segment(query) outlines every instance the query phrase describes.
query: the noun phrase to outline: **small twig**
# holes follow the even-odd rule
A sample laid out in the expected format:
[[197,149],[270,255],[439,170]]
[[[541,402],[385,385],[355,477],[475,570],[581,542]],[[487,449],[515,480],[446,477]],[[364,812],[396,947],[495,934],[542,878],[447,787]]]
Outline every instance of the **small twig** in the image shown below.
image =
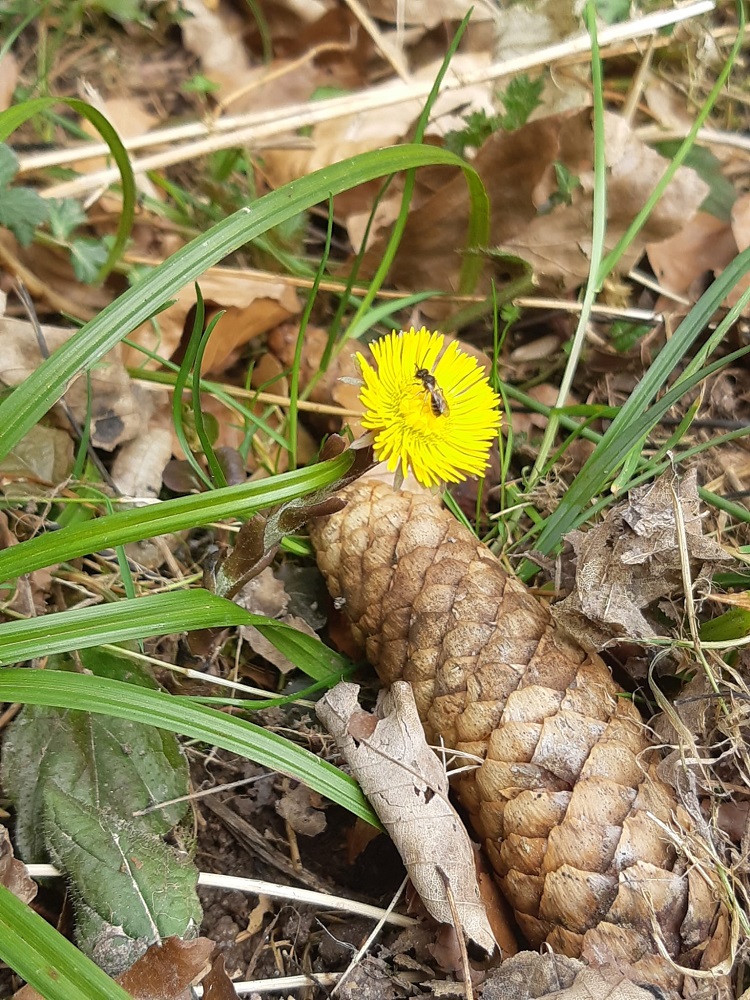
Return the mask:
[[657,37],[655,33],[649,40],[648,46],[634,77],[622,110],[622,116],[631,128],[633,123],[640,99],[652,62]]
[[185,801],[194,801],[221,792],[231,790],[276,777],[276,772],[270,772],[218,785],[182,796],[154,804],[144,809],[134,811],[131,815],[135,817],[140,817]]
[[637,269],[633,269],[628,274],[629,278],[646,288],[689,308],[692,304],[689,299],[662,286],[656,280]]
[[378,49],[404,83],[411,84],[411,76],[403,54],[400,44],[393,45],[383,33],[363,7],[359,0],[343,0],[365,30],[370,36]]
[[[124,140],[126,148],[133,149],[156,144],[174,143],[189,136],[210,136],[132,163],[133,170],[137,173],[188,160],[215,150],[252,143],[304,127],[367,111],[382,111],[392,106],[427,97],[432,87],[431,81],[408,84],[399,83],[392,86],[317,102],[313,104],[306,103],[235,118],[220,119],[208,124],[200,122],[155,131],[147,135]],[[588,33],[584,32],[562,42],[541,49],[535,52],[446,78],[441,90],[453,90],[501,79],[590,52],[591,43]],[[599,34],[599,45],[603,48],[627,39],[649,36],[663,27],[708,13],[715,8],[714,0],[699,0],[683,8],[659,11],[634,20],[603,27]],[[54,151],[53,155],[21,157],[18,174],[46,166],[110,153],[106,144],[90,143],[73,151]],[[45,197],[74,196],[117,181],[120,171],[112,167],[42,191]]]
[[463,931],[458,911],[451,887],[450,880],[446,873],[438,866],[437,871],[443,881],[448,902],[450,909],[461,958],[464,980],[464,987],[466,1000],[473,1000],[473,990],[471,978],[471,970]]
[[[316,985],[322,988],[336,984],[339,978],[339,973],[318,973],[291,976],[270,978],[262,980],[233,982],[232,986],[238,995],[269,993],[281,993],[286,994],[288,990],[295,990]],[[203,995],[202,987],[198,985],[193,988],[199,996]]]
[[[347,912],[377,920],[385,919],[386,923],[405,928],[415,926],[418,922],[413,918],[368,904],[325,893],[254,879],[203,872],[198,873],[198,885],[202,886],[236,890],[257,895],[264,895],[319,907]],[[31,878],[62,877],[60,871],[50,864],[32,864],[25,866]]]
[[[662,316],[650,310],[635,308],[622,308],[596,303],[591,308],[592,315],[596,315],[656,325],[662,321]],[[524,308],[539,309],[545,309],[568,312],[575,314],[581,312],[583,303],[579,302],[542,297],[520,297],[513,300],[514,305]]]
[[339,981],[330,994],[331,998],[335,996],[337,992],[363,958],[379,935],[387,920],[388,915],[391,914],[401,897],[408,882],[408,876],[406,876],[397,890],[384,914],[353,958],[349,965],[342,975]]
[[290,62],[285,62],[276,68],[256,77],[219,100],[217,104],[217,109],[220,114],[232,104],[256,90],[274,80],[287,76],[292,72],[310,62],[319,55],[329,52],[351,52],[352,45],[339,42],[327,42],[314,47],[306,52],[299,58]]

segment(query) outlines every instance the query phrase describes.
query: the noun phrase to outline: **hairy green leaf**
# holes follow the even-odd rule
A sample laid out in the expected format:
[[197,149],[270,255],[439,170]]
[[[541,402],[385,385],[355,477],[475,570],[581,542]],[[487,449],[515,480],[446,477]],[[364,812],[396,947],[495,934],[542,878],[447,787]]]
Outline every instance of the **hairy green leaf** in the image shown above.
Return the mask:
[[86,805],[50,783],[46,794],[45,825],[47,845],[53,862],[68,875],[77,918],[76,936],[80,949],[111,974],[116,975],[128,968],[152,943],[170,935],[193,937],[203,914],[196,892],[197,870],[160,839],[111,814],[107,809]]

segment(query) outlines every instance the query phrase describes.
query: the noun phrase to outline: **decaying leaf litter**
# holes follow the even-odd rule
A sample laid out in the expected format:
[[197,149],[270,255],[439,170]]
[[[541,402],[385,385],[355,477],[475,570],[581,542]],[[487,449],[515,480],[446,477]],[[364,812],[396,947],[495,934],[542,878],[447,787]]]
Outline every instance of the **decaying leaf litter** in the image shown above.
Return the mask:
[[[563,419],[585,422],[574,436],[564,422],[549,469],[539,457],[595,247],[596,190],[604,175],[608,194],[604,254],[615,248],[689,130],[738,33],[734,12],[694,3],[670,37],[634,10],[598,5],[607,109],[601,123],[606,152],[598,175],[592,145],[590,41],[577,12],[563,4],[476,10],[429,117],[425,141],[466,156],[489,193],[489,228],[476,285],[464,295],[469,198],[463,177],[437,165],[417,171],[397,251],[368,327],[356,309],[386,255],[409,181],[398,173],[381,194],[374,180],[334,197],[331,251],[324,245],[328,204],[270,231],[200,277],[206,324],[219,317],[202,359],[201,421],[188,397],[175,410],[169,392],[194,344],[195,290],[187,282],[168,306],[69,387],[66,405],[35,426],[2,463],[6,546],[137,503],[265,477],[315,460],[323,436],[347,424],[360,434],[359,368],[343,333],[354,316],[359,348],[391,328],[441,327],[506,383],[503,438],[480,492],[472,480],[453,489],[457,509],[472,521],[502,563],[535,583],[557,617],[590,652],[585,654],[546,624],[562,662],[590,664],[573,684],[540,657],[516,691],[490,692],[492,673],[469,666],[468,634],[441,664],[437,683],[424,672],[439,629],[436,616],[460,591],[440,578],[441,597],[419,595],[429,568],[420,564],[409,600],[393,591],[388,656],[368,638],[367,655],[390,680],[405,656],[420,711],[468,770],[456,780],[476,838],[490,836],[489,852],[516,918],[489,909],[490,920],[534,947],[546,937],[561,957],[549,976],[538,956],[519,954],[475,986],[482,996],[637,996],[659,983],[665,995],[741,996],[743,988],[746,810],[744,605],[723,618],[711,595],[718,589],[746,587],[737,563],[744,537],[746,362],[741,356],[687,389],[638,442],[608,497],[628,496],[582,522],[557,561],[535,547],[533,525],[559,507],[604,432],[708,285],[746,249],[744,111],[740,90],[724,90],[693,151],[600,289]],[[26,96],[81,94],[111,121],[142,166],[135,226],[115,277],[95,283],[122,205],[105,147],[72,154],[74,116],[24,125],[3,149],[0,254],[6,295],[0,380],[17,386],[84,321],[194,236],[260,195],[348,156],[409,138],[464,8],[405,5],[405,23],[384,4],[275,4],[255,18],[243,7],[190,3],[142,7],[112,22],[86,5],[79,38],[54,8],[32,20],[0,62],[7,107]],[[187,745],[192,783],[175,737],[140,723],[57,709],[8,706],[2,783],[18,826],[14,845],[25,861],[54,861],[67,875],[79,946],[136,996],[153,996],[176,970],[186,985],[211,967],[210,945],[192,953],[146,948],[158,937],[190,938],[201,917],[192,866],[388,904],[404,871],[382,836],[373,841],[315,790],[204,743]],[[355,660],[372,624],[351,634],[345,618],[385,613],[379,596],[357,612],[357,581],[327,597],[300,530],[314,512],[317,536],[358,515],[321,490],[309,501],[248,522],[173,532],[59,561],[23,577],[5,604],[7,620],[221,581],[234,571],[243,607],[316,634]],[[374,920],[326,908],[202,888],[203,934],[217,943],[234,981],[296,974],[312,996],[311,976],[347,973],[339,996],[468,995],[459,950],[433,922],[383,931],[362,955]],[[255,626],[149,640],[120,652],[100,648],[31,661],[50,670],[85,671],[180,695],[292,696],[309,684]],[[321,693],[303,691],[299,702],[252,711],[251,719],[334,762],[340,758],[308,707]],[[603,711],[627,729],[629,780],[597,773],[608,785],[590,794],[598,757],[612,756]],[[529,647],[515,603],[548,622],[509,577],[511,637]],[[321,257],[329,261],[296,359],[301,317]],[[389,534],[377,532],[364,582],[377,590]],[[722,340],[718,356],[742,349],[747,335],[741,317]],[[640,709],[669,753],[654,755],[631,702]],[[227,977],[214,959],[206,995],[226,996]],[[486,752],[469,707],[474,696],[492,735]],[[556,804],[546,818],[521,808],[531,794]],[[405,787],[434,802],[432,782],[406,774]],[[689,380],[698,342],[669,375]],[[337,314],[343,279],[350,274],[355,298]],[[43,74],[32,56],[41,31],[48,40]],[[140,134],[191,120],[147,146]],[[326,546],[318,556],[330,577],[340,572]],[[745,287],[741,278],[722,297],[732,306]],[[398,636],[414,599],[414,631]],[[33,309],[21,308],[19,280],[32,295]],[[499,784],[498,761],[515,776]],[[152,991],[140,991],[138,962]],[[159,906],[138,903],[159,890]],[[369,698],[375,681],[359,672]],[[494,314],[502,343],[493,348]]]

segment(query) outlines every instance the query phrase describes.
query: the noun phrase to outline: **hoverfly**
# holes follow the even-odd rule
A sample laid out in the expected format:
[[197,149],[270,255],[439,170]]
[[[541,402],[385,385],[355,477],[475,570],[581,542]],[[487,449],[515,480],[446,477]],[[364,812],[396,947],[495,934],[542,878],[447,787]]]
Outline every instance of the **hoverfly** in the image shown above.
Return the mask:
[[429,397],[433,415],[437,417],[448,413],[448,405],[442,390],[440,388],[434,375],[427,368],[417,366],[415,373],[415,379],[420,382],[424,390]]

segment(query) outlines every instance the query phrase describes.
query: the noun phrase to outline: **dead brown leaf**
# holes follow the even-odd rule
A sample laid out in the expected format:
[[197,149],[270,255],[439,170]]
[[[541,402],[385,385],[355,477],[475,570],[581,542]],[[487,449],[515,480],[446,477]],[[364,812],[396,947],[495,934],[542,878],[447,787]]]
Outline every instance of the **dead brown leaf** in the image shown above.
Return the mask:
[[36,896],[38,889],[36,882],[27,875],[26,866],[19,860],[15,859],[9,833],[6,827],[0,827],[0,883],[9,890],[24,903],[30,903]]
[[19,76],[19,69],[17,61],[11,51],[6,51],[0,59],[0,111],[5,110],[10,106]]
[[[572,204],[557,207],[547,214],[535,217],[525,229],[506,241],[499,241],[499,249],[520,255],[531,264],[537,277],[565,289],[574,288],[586,278],[589,270],[591,241],[593,174],[590,164],[578,170],[570,165],[576,160],[582,165],[591,154],[591,137],[578,134],[579,142],[565,149],[562,161],[580,177],[581,186],[572,194]],[[612,249],[647,200],[668,165],[668,161],[640,140],[624,119],[610,113],[605,116],[608,209],[605,250]],[[682,166],[670,183],[637,238],[632,242],[618,268],[627,270],[637,260],[646,244],[666,239],[678,232],[693,216],[708,193],[708,187],[693,170]]]
[[292,789],[287,788],[275,804],[275,811],[285,819],[296,833],[309,837],[316,836],[324,831],[326,827],[326,818],[320,798],[303,784],[298,784]]
[[[111,451],[121,443],[135,438],[146,427],[151,411],[150,395],[133,384],[121,360],[121,351],[119,345],[101,359],[91,371],[91,441],[96,447]],[[0,336],[3,346],[0,362],[0,381],[8,386],[18,385],[39,367],[43,359],[32,325],[26,321],[5,317],[0,320]],[[71,383],[64,397],[80,426],[85,419],[87,410],[87,384],[85,376],[80,376]],[[42,330],[48,351],[52,353],[77,333],[72,329],[43,324]]]
[[[202,371],[206,373],[221,371],[251,339],[272,329],[299,311],[299,304],[293,286],[269,276],[268,280],[260,280],[254,272],[252,277],[240,270],[212,269],[198,279],[206,307],[207,320],[222,308],[225,312],[215,327],[205,352]],[[171,306],[159,314],[154,322],[144,324],[131,334],[129,339],[159,353],[162,357],[169,358],[175,354],[185,335],[189,335],[192,324],[186,329],[186,321],[196,302],[193,285],[182,288]],[[143,355],[133,348],[125,348],[123,356],[126,364],[143,364]]]
[[[234,601],[253,614],[259,614],[282,622],[312,637],[317,637],[316,633],[302,617],[287,612],[289,597],[283,582],[276,577],[272,568],[267,567],[245,585]],[[253,650],[284,673],[290,672],[297,667],[253,626],[241,626],[240,633]]]
[[694,468],[677,481],[672,473],[667,473],[652,484],[632,490],[626,500],[613,508],[602,522],[586,532],[575,531],[567,535],[577,555],[575,591],[551,609],[555,619],[587,648],[600,648],[615,638],[646,638],[657,634],[641,610],[654,601],[683,589],[682,566],[678,547],[672,489],[676,491],[684,526],[693,582],[697,582],[716,565],[730,561],[728,553],[710,538],[702,535],[701,506],[697,491],[697,474]]
[[[574,128],[580,116],[556,116],[531,123],[513,132],[496,131],[482,146],[472,164],[484,182],[490,201],[490,240],[494,246],[512,239],[537,217],[535,193],[554,161],[561,158],[561,135],[564,130]],[[389,277],[396,286],[403,289],[433,288],[457,292],[469,207],[466,184],[462,174],[445,170],[445,176],[451,178],[410,215]],[[362,274],[372,274],[382,258],[387,237],[383,234],[364,255]],[[434,304],[441,313],[448,307]]]
[[137,1000],[178,1000],[183,996],[188,1000],[191,994],[190,985],[199,982],[207,972],[211,955],[215,946],[208,938],[198,938],[188,941],[175,937],[168,937],[160,945],[151,945],[142,957],[136,961],[132,967],[118,977],[118,982]]
[[0,479],[20,479],[57,486],[68,478],[74,464],[74,443],[69,433],[64,430],[43,424],[37,424],[29,430],[13,449],[0,463]]
[[696,301],[705,289],[702,281],[708,273],[722,271],[737,254],[737,245],[730,225],[703,211],[698,211],[688,223],[670,238],[645,246],[649,261],[660,284],[669,291],[689,297],[691,301]]
[[[215,944],[207,938],[198,938],[188,941],[175,937],[168,937],[159,944],[154,944],[126,971],[115,979],[136,1000],[190,1000],[192,995],[191,985],[200,981],[209,970],[209,963]],[[44,1000],[38,992],[27,985],[14,995],[14,1000]],[[215,995],[219,1000],[223,1000],[221,993]]]
[[523,951],[503,962],[500,967],[491,971],[480,990],[480,1000],[530,1000],[549,996],[554,991],[567,988],[574,982],[576,976],[585,966],[578,960],[548,952],[541,954],[535,952]]
[[225,968],[224,956],[220,953],[214,960],[208,973],[202,983],[203,989],[203,1000],[236,1000],[237,994],[230,978]]
[[376,716],[360,710],[357,698],[360,686],[342,681],[317,703],[316,713],[333,737],[373,807],[397,846],[412,881],[428,911],[441,923],[453,924],[447,886],[454,898],[464,934],[489,953],[494,952],[495,942],[479,893],[472,846],[465,828],[450,802],[448,778],[438,759],[427,745],[410,684],[396,682],[380,701]]
[[[429,29],[447,21],[461,21],[466,14],[467,8],[463,0],[411,0],[403,5],[394,0],[366,0],[362,5],[372,17],[393,24],[400,22],[409,25],[416,25]],[[492,20],[493,13],[489,6],[479,4],[472,12],[472,20]]]
[[140,498],[157,497],[161,489],[163,472],[172,455],[172,430],[168,427],[151,426],[134,440],[123,445],[119,450],[112,467],[111,474],[114,485],[124,496]]

